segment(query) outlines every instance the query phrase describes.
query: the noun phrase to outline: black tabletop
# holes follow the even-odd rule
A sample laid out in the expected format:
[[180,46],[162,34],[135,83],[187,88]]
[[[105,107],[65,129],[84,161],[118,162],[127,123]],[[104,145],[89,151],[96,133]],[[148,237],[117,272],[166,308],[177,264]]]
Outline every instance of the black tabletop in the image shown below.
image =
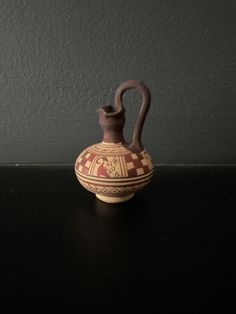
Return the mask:
[[[124,313],[124,309],[130,306],[129,313],[135,313],[139,310],[143,313],[210,313],[208,306],[209,297],[214,297],[214,290],[229,287],[233,285],[236,217],[235,210],[235,189],[236,169],[232,167],[162,167],[156,169],[152,182],[132,199],[126,203],[115,205],[106,204],[96,199],[94,195],[83,189],[77,181],[72,167],[25,167],[1,167],[0,216],[0,288],[2,313],[73,313]],[[193,299],[192,289],[201,290],[201,298]]]

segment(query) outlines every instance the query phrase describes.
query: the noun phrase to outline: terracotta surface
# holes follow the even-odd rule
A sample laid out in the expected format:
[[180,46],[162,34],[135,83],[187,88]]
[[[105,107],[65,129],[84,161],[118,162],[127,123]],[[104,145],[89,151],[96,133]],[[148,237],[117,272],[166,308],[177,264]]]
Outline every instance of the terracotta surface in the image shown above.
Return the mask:
[[[110,203],[117,203],[129,200],[133,196],[135,192],[141,189],[150,181],[153,171],[153,166],[151,158],[149,154],[144,148],[141,141],[142,129],[150,104],[150,93],[147,87],[142,82],[132,80],[123,83],[117,90],[115,96],[115,103],[114,107],[109,105],[102,107],[97,110],[99,114],[99,122],[104,132],[103,142],[91,146],[85,149],[78,157],[75,164],[75,172],[80,183],[89,191],[95,193],[97,197],[103,201]],[[133,137],[133,142],[129,145],[125,140],[123,136],[123,129],[125,122],[124,110],[122,102],[122,97],[125,91],[130,88],[134,88],[141,92],[143,96],[143,100],[134,130]]]

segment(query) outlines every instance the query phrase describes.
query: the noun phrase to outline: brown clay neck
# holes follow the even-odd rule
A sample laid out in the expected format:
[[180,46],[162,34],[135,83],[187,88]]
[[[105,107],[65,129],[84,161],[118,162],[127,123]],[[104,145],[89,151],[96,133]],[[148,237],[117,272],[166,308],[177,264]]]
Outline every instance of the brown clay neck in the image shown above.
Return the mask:
[[103,138],[103,142],[110,143],[122,143],[122,145],[125,141],[123,134],[123,131],[111,130],[102,130],[104,131]]
[[97,112],[99,113],[99,123],[101,127],[103,130],[103,142],[112,143],[123,143],[125,142],[123,134],[123,130],[125,123],[124,109],[117,112],[114,112],[114,108],[112,106],[108,105],[101,108],[98,108]]

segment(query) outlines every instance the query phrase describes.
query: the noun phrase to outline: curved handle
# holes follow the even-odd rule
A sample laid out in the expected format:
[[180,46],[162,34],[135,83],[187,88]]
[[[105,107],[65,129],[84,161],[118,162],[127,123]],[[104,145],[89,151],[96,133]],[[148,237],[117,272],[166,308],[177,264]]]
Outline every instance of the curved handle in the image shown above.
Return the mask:
[[124,110],[122,100],[123,94],[129,89],[135,89],[142,93],[143,99],[141,107],[135,125],[133,133],[133,140],[129,148],[131,150],[134,152],[139,152],[143,150],[143,146],[141,140],[143,127],[146,116],[150,106],[151,99],[151,95],[149,90],[145,84],[139,81],[134,80],[130,80],[121,84],[117,90],[116,89],[115,98],[115,102],[114,106],[117,113],[122,111]]

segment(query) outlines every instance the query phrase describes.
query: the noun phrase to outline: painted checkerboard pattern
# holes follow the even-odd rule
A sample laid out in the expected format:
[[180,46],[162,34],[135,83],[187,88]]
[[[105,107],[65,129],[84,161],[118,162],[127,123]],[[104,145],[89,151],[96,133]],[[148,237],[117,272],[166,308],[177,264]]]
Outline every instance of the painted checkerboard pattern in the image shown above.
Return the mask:
[[144,151],[140,153],[133,153],[125,155],[124,156],[126,164],[128,174],[128,178],[129,177],[139,176],[149,172],[151,169],[152,171],[152,164],[147,152],[145,151]]
[[81,153],[76,162],[76,169],[80,172],[84,174],[88,175],[89,173],[90,168],[96,156],[90,153],[86,150]]
[[[125,153],[120,156],[110,157],[112,156],[103,157],[105,156],[96,155],[92,153],[87,150],[85,150],[78,158],[76,162],[76,167],[77,171],[85,175],[89,175],[101,177],[111,177],[115,178],[128,177],[134,177],[141,176],[151,171],[153,167],[152,162],[150,157],[146,151],[139,153],[133,153],[130,151],[126,150]],[[103,165],[100,164],[103,163]]]

